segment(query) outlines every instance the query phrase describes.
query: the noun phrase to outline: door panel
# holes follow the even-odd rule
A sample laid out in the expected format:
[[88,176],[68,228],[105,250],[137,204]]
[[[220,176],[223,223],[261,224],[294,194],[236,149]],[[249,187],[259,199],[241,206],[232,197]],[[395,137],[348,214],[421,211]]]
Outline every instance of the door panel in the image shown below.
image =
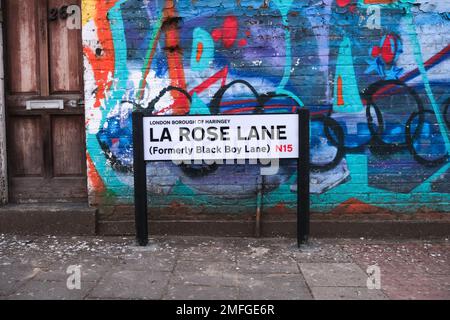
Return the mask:
[[[82,80],[81,68],[79,67],[82,63],[81,33],[77,30],[71,30],[66,27],[66,23],[56,23],[50,22],[49,27],[50,57],[49,61],[50,73],[50,93],[73,92],[80,92]],[[79,4],[79,1],[55,0],[49,0],[49,8],[60,8],[64,5],[71,4]]]
[[11,117],[8,119],[10,128],[9,132],[10,136],[8,148],[9,150],[9,157],[11,157],[11,167],[10,165],[11,174],[18,177],[22,176],[32,176],[43,177],[43,171],[44,162],[43,151],[43,146],[42,139],[35,139],[41,135],[41,121],[40,117]]
[[53,161],[54,171],[54,177],[83,176],[85,173],[85,168],[84,159],[78,155],[80,150],[84,148],[85,141],[84,136],[85,136],[82,116],[54,116],[52,120]]
[[[80,4],[80,0],[3,0],[7,27],[5,48],[7,55],[7,80],[8,86],[6,94],[8,155],[10,171],[9,178],[10,201],[18,203],[55,202],[87,202],[86,162],[84,120],[84,106],[81,102],[83,96],[81,34],[81,30],[69,30],[64,19],[49,20],[49,11],[54,8],[59,9],[64,5]],[[64,109],[43,109],[27,110],[26,105],[29,100],[63,100]]]
[[39,83],[38,48],[37,19],[36,13],[37,9],[37,2],[34,0],[23,0],[19,1],[6,1],[5,6],[5,12],[11,12],[11,15],[6,15],[5,25],[6,37],[6,41],[8,44],[8,49],[6,52],[7,69],[8,76],[7,87],[11,93],[38,93],[39,89]]

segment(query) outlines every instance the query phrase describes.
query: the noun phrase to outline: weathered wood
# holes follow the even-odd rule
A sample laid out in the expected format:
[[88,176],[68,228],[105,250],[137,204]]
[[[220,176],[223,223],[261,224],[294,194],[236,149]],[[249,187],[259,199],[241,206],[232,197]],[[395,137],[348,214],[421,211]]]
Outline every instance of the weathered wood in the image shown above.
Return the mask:
[[43,125],[42,124],[41,117],[37,116],[29,117],[19,117],[15,116],[8,118],[8,124],[9,128],[8,132],[9,136],[8,143],[8,151],[10,160],[10,171],[12,176],[18,176],[22,177],[27,176],[32,176],[34,177],[43,175],[43,164],[44,166],[43,150],[44,146],[42,140],[38,138],[41,134]]
[[[81,31],[69,29],[65,23],[62,21],[58,23],[51,23],[48,25],[49,35],[49,56],[50,80],[50,92],[53,94],[63,92],[80,92],[82,89],[82,69],[78,66],[82,65]],[[59,8],[69,3],[72,4],[80,5],[80,1],[54,0],[49,0],[48,4],[49,8]]]
[[83,150],[85,143],[85,134],[82,116],[57,116],[52,118],[52,133],[53,157],[54,177],[78,176],[83,177],[86,171],[86,162],[79,154],[80,150]]
[[[8,197],[7,171],[6,146],[5,112],[4,85],[4,72],[3,49],[3,25],[0,21],[0,204],[6,204]],[[0,1],[0,13],[2,10],[2,5]]]
[[4,1],[5,8],[4,12],[7,49],[6,52],[7,77],[8,75],[7,88],[10,93],[39,93],[39,77],[38,50],[40,42],[38,38],[38,24],[36,12],[37,8],[37,2],[33,0],[23,0],[21,1]]

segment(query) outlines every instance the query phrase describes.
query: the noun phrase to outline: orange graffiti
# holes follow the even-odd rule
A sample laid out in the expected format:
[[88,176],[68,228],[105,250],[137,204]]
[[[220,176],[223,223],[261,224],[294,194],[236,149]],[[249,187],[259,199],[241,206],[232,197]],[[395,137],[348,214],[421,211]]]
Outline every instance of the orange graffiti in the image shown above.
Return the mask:
[[337,101],[338,106],[344,106],[345,104],[345,102],[343,96],[343,81],[341,76],[338,77],[337,91],[338,103]]
[[365,214],[374,214],[379,213],[384,211],[379,208],[366,203],[359,200],[355,198],[352,198],[342,203],[334,209],[332,210],[331,214],[336,215],[344,215]]
[[[177,87],[186,90],[186,83],[183,63],[182,50],[179,44],[178,24],[179,18],[176,11],[174,1],[172,0],[166,0],[165,9],[164,7],[163,14],[164,20],[163,27],[165,30],[166,55],[168,64],[169,74],[171,81],[171,86]],[[178,115],[183,115],[189,113],[190,109],[190,103],[186,96],[177,91],[171,91],[174,101],[172,108],[173,114]]]
[[111,84],[108,80],[109,73],[114,74],[115,64],[115,60],[114,49],[112,40],[112,34],[108,20],[106,16],[109,10],[115,5],[117,0],[97,0],[95,6],[95,11],[94,22],[97,28],[98,41],[102,48],[96,49],[100,52],[95,52],[89,47],[84,46],[83,51],[90,64],[92,67],[97,87],[95,94],[96,101],[95,102],[94,107],[98,108],[101,104],[101,100],[105,98],[105,91],[110,88]]
[[104,192],[106,189],[104,183],[97,170],[91,158],[89,153],[87,153],[88,173],[88,177],[90,184],[96,193],[97,192]]
[[198,45],[196,59],[197,62],[200,62],[203,52],[203,43],[199,42]]

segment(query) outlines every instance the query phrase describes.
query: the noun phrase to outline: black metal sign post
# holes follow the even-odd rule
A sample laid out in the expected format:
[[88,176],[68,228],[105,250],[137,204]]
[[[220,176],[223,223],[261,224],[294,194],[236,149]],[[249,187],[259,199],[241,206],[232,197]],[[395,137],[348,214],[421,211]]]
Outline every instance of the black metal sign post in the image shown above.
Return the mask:
[[299,115],[299,154],[297,175],[298,173],[297,182],[297,237],[298,247],[308,242],[310,231],[310,112],[306,109],[300,109],[298,113]]
[[[149,241],[148,220],[147,187],[147,182],[146,163],[144,155],[144,128],[143,121],[146,116],[145,111],[134,111],[132,115],[133,127],[134,163],[133,162],[134,174],[135,223],[137,243],[141,246],[147,246]],[[310,230],[310,114],[309,110],[302,109],[298,111],[299,118],[299,151],[298,166],[297,189],[298,193],[297,200],[297,239],[299,247],[308,242]]]
[[139,246],[147,246],[148,242],[148,217],[147,194],[147,186],[146,163],[144,157],[143,125],[144,114],[138,111],[134,111],[132,116],[133,126],[133,135],[134,161],[133,165],[134,169],[134,183],[135,205],[135,219],[136,235]]

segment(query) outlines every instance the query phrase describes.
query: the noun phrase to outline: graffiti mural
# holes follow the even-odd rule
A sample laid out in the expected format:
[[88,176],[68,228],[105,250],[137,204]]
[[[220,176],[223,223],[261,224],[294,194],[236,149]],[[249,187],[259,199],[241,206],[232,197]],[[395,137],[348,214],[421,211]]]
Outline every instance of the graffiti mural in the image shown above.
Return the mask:
[[[312,114],[311,169],[312,210],[326,212],[348,203],[403,212],[421,209],[446,211],[450,202],[450,135],[450,78],[450,6],[439,1],[387,0],[317,0],[313,1],[267,0],[214,1],[210,0],[83,0],[83,35],[85,64],[86,122],[90,193],[116,203],[131,203],[133,194],[131,112],[137,108],[145,108],[158,115],[273,113],[292,113],[301,108],[309,108]],[[231,165],[185,164],[181,166],[165,162],[148,165],[148,182],[152,206],[176,203],[214,213],[221,206],[232,206],[237,213],[254,206],[260,186],[260,165],[245,163]],[[282,160],[279,172],[264,179],[264,205],[268,207],[294,207],[296,199],[296,162]]]

